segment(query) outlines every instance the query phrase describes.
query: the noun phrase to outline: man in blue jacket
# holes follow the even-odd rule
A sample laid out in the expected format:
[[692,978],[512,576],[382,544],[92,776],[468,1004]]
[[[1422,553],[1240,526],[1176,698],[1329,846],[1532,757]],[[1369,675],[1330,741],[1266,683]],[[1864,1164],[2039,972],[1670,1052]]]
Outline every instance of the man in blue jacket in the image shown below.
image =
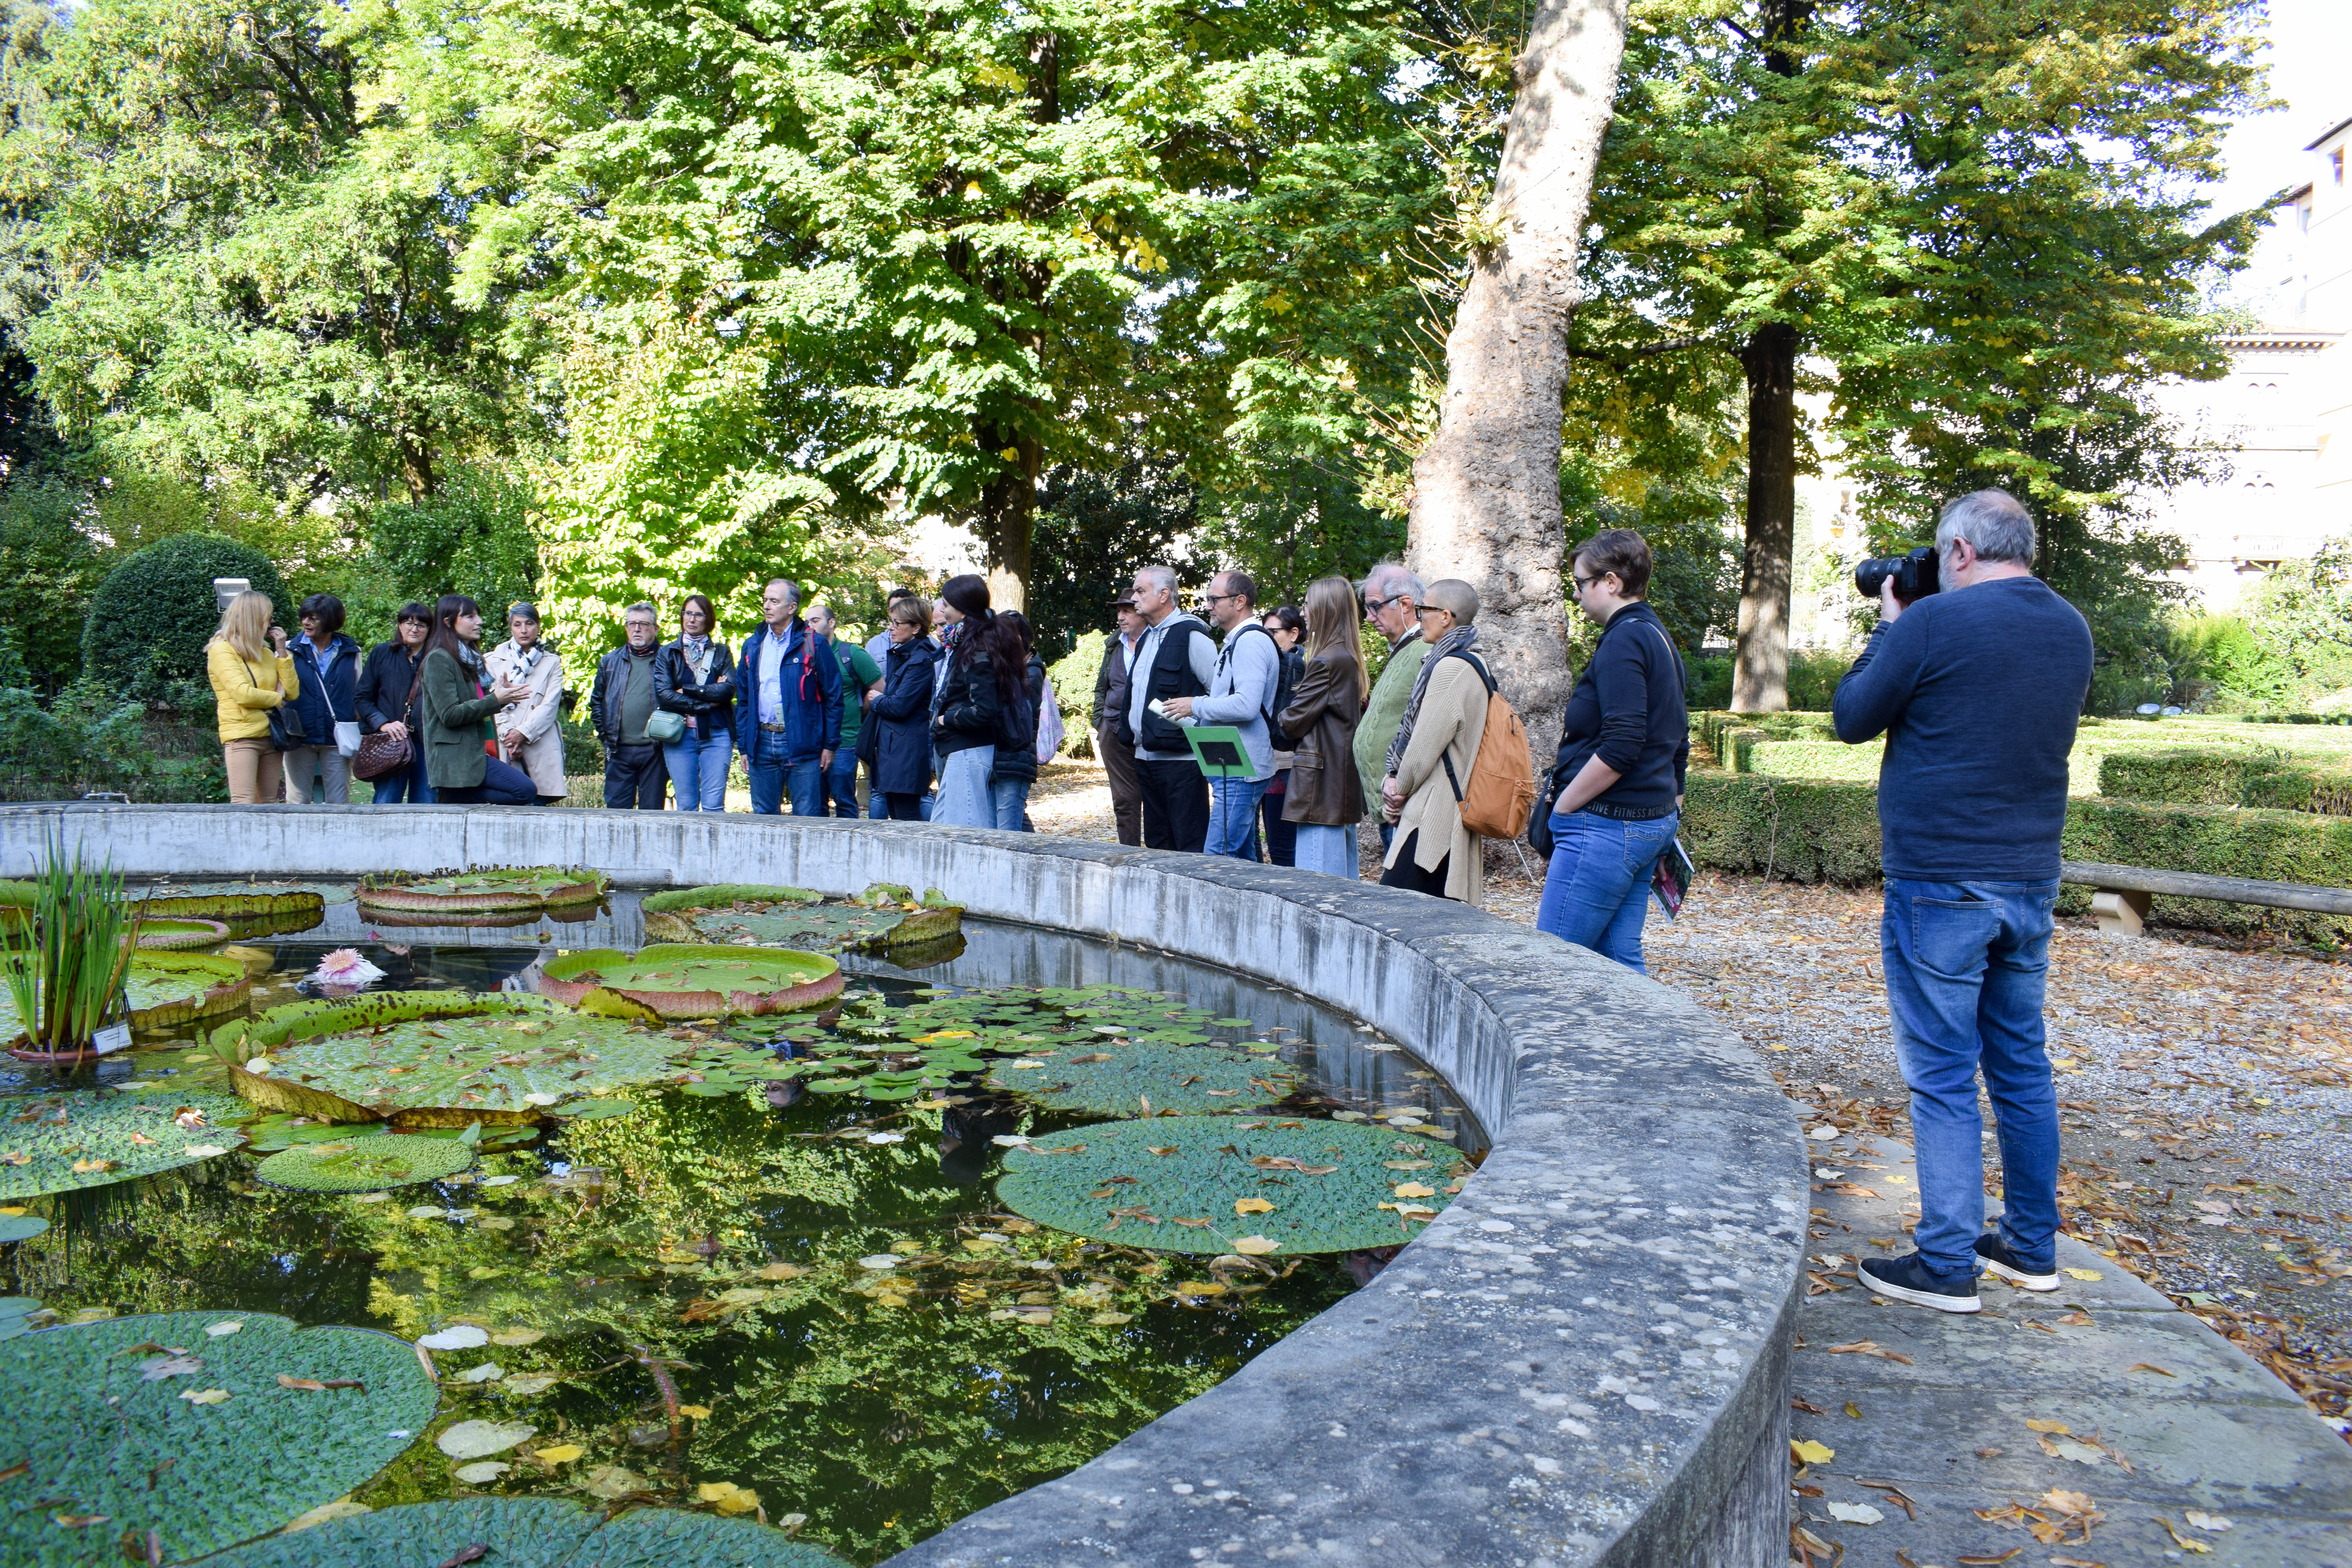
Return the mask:
[[776,815],[788,794],[795,816],[824,816],[825,771],[830,767],[844,717],[840,661],[827,638],[816,635],[799,615],[800,590],[793,581],[776,578],[763,592],[764,626],[742,646],[738,683],[748,698],[736,703],[737,746],[747,759],[753,813]]
[[[1848,744],[1886,734],[1878,792],[1884,878],[1883,960],[1898,1059],[1909,1089],[1921,1208],[1912,1255],[1860,1263],[1864,1285],[1887,1298],[1949,1312],[1976,1312],[1980,1271],[2028,1290],[2057,1290],[2059,1126],[2042,1014],[2068,789],[2067,759],[2093,669],[2093,640],[2082,614],[2031,574],[2036,540],[2031,514],[2008,492],[1989,489],[1958,499],[1942,510],[1935,540],[1940,590],[1906,605],[1885,583],[1877,626],[1833,699],[1836,732]],[[1979,1070],[1996,1115],[2004,1209],[1996,1229],[1985,1231]]]

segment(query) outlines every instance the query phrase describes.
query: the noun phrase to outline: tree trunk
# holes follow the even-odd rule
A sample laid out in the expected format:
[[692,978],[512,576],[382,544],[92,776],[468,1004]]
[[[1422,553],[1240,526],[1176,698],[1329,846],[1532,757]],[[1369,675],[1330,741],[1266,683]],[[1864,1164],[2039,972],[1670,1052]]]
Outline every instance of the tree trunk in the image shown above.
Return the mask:
[[1043,446],[1032,436],[1010,436],[1001,429],[982,429],[981,436],[984,449],[1016,451],[1018,466],[1011,465],[982,486],[976,521],[986,550],[991,605],[993,610],[1026,610],[1026,589],[1032,576],[1032,547],[1037,482],[1043,468]]
[[1799,333],[1786,323],[1767,323],[1754,330],[1741,353],[1748,392],[1748,485],[1732,705],[1737,711],[1773,711],[1786,709],[1795,501],[1795,368]]
[[1471,582],[1482,597],[1477,630],[1491,669],[1522,714],[1538,757],[1549,758],[1569,689],[1559,473],[1568,320],[1575,303],[1578,248],[1622,55],[1628,0],[1545,0],[1515,68],[1518,87],[1488,214],[1500,234],[1477,250],[1447,346],[1448,374],[1438,430],[1414,463],[1408,557],[1423,580],[1455,577]]
[[403,481],[412,504],[420,505],[434,497],[437,489],[437,480],[433,468],[431,449],[426,430],[421,426],[402,430],[398,438],[398,450]]

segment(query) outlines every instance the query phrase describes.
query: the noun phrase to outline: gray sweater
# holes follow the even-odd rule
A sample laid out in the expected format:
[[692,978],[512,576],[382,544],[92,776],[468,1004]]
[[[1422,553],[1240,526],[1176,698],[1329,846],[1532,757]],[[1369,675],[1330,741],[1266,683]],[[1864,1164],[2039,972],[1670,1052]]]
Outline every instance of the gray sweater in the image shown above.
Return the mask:
[[1253,768],[1252,782],[1270,780],[1275,771],[1266,710],[1271,706],[1279,682],[1279,652],[1272,637],[1255,622],[1246,622],[1227,633],[1216,660],[1208,695],[1193,700],[1192,715],[1199,724],[1235,725]]

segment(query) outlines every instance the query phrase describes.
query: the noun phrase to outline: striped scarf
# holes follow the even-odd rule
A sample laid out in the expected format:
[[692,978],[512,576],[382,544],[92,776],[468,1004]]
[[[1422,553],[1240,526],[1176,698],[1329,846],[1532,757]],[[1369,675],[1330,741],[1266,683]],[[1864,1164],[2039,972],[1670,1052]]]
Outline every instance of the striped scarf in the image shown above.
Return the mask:
[[1441,659],[1454,653],[1474,651],[1478,641],[1475,626],[1457,625],[1435,643],[1419,667],[1414,684],[1397,732],[1387,752],[1383,771],[1391,777],[1400,772],[1402,762],[1410,745],[1420,709],[1433,671]]

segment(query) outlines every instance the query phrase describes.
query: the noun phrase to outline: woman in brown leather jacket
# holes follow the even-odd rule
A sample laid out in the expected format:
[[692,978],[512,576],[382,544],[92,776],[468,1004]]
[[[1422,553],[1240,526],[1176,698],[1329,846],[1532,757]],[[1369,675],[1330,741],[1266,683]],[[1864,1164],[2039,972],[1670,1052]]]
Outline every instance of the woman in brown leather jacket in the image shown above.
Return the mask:
[[1361,652],[1355,594],[1348,579],[1332,575],[1311,584],[1306,595],[1307,664],[1278,723],[1296,743],[1283,818],[1297,826],[1296,868],[1353,879],[1359,877],[1357,827],[1363,812],[1363,791],[1353,752],[1353,739],[1370,686]]

